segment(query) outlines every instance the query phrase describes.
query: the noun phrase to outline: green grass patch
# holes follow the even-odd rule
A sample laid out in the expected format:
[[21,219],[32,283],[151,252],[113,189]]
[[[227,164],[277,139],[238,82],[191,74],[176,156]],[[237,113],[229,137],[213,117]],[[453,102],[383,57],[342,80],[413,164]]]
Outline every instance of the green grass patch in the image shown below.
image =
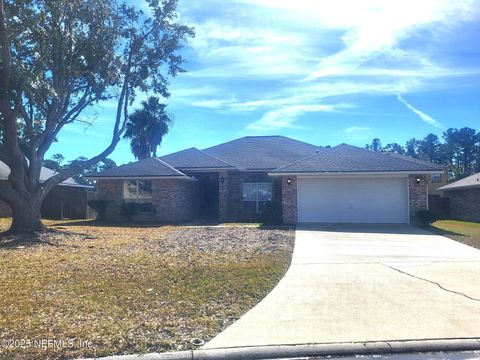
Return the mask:
[[439,220],[432,224],[432,229],[437,232],[443,235],[473,247],[480,249],[480,223],[474,222],[470,222],[451,220]]

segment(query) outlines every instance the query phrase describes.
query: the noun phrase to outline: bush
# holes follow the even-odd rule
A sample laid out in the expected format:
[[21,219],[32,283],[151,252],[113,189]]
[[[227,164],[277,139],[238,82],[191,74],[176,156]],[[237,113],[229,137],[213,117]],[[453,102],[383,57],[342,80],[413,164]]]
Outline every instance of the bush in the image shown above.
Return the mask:
[[431,224],[437,220],[437,216],[433,211],[427,210],[421,210],[416,213],[416,217],[421,224],[425,226],[427,226]]
[[136,213],[137,214],[139,211],[139,204],[135,203],[124,203],[123,205],[122,203],[120,214],[124,216],[128,221],[132,221]]
[[270,222],[278,222],[280,218],[279,205],[275,202],[268,202],[263,205],[262,210],[261,218],[263,221]]
[[97,220],[102,221],[104,221],[106,217],[106,210],[110,202],[111,201],[101,200],[89,200],[87,203],[89,207],[96,211],[97,215]]

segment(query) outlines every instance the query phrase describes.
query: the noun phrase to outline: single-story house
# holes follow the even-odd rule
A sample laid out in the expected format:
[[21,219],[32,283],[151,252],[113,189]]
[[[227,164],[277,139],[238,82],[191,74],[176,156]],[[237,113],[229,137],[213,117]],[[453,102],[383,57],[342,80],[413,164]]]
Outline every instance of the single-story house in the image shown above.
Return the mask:
[[445,168],[428,162],[368,150],[345,144],[329,148],[324,148],[282,136],[249,136],[204,149],[191,148],[157,158],[151,158],[131,163],[90,175],[95,180],[99,198],[110,202],[106,218],[119,219],[122,204],[129,202],[141,204],[141,213],[137,218],[166,222],[180,222],[198,218],[209,218],[221,221],[252,221],[266,219],[283,221],[288,224],[308,222],[397,223],[409,223],[417,211],[428,208],[428,195],[427,184],[432,176],[443,174]]
[[[58,219],[62,218],[79,219],[85,219],[91,217],[92,211],[88,208],[87,203],[89,192],[94,190],[93,186],[81,184],[72,178],[69,178],[55,187],[48,193],[43,202],[41,212],[43,218]],[[4,163],[0,161],[0,186],[5,186],[6,182],[10,173],[10,168]],[[40,174],[40,182],[42,183],[57,173],[53,170],[42,166]],[[8,217],[12,216],[10,207],[8,204],[0,200],[0,217]]]
[[449,184],[440,188],[439,190],[444,191],[444,195],[448,197],[449,203],[450,217],[461,220],[468,221],[473,221],[480,222],[480,172],[473,175]]

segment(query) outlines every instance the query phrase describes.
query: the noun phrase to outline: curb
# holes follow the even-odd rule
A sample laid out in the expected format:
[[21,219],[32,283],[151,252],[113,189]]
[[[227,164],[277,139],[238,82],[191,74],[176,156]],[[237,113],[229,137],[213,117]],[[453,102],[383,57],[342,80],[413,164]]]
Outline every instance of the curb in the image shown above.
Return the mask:
[[97,360],[254,360],[281,359],[307,357],[332,356],[371,355],[399,353],[446,352],[480,350],[480,338],[465,338],[463,339],[408,340],[402,341],[380,341],[345,343],[310,344],[300,345],[281,345],[226,348],[204,349],[164,353],[153,353],[141,355],[126,355],[97,358]]

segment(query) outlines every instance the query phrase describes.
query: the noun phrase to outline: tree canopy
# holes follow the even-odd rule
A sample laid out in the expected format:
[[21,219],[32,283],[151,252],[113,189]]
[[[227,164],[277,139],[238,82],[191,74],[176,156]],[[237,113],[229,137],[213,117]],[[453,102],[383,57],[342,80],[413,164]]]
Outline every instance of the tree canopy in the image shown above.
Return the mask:
[[[114,149],[125,131],[130,107],[138,93],[153,94],[163,97],[168,97],[168,79],[183,71],[183,59],[178,52],[187,38],[194,35],[193,29],[178,23],[176,11],[177,0],[146,0],[149,9],[145,12],[132,5],[114,0],[0,0],[0,160],[7,164],[11,171],[6,187],[0,188],[0,199],[10,204],[13,214],[12,229],[33,227],[41,228],[39,217],[41,203],[46,194],[57,184],[106,158]],[[107,147],[91,158],[80,161],[60,172],[42,184],[39,183],[39,174],[45,155],[53,142],[61,140],[62,129],[72,123],[84,121],[85,110],[104,101],[114,101],[116,105],[116,114],[112,121],[111,140]],[[36,226],[26,223],[35,217]]]
[[375,151],[389,151],[429,161],[450,167],[450,172],[452,179],[459,179],[473,174],[480,171],[480,134],[474,129],[466,127],[461,129],[451,128],[444,132],[441,139],[436,134],[428,134],[425,138],[421,139],[412,138],[403,146],[396,143],[383,147],[380,140],[377,138],[373,139],[371,144],[365,145],[365,148]]
[[172,121],[171,117],[165,110],[167,105],[160,102],[158,97],[151,97],[146,101],[142,101],[142,108],[137,110],[129,116],[126,127],[124,138],[130,139],[131,151],[137,159],[144,159],[152,156],[156,156],[157,147],[161,144],[163,138],[169,131]]

